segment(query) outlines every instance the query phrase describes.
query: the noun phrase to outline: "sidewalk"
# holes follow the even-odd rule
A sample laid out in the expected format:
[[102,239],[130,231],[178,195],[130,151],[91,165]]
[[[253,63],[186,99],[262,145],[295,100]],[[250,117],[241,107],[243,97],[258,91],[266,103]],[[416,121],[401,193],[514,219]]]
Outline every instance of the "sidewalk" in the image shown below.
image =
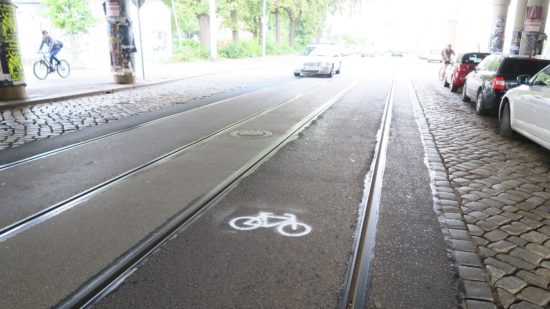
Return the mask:
[[34,75],[30,66],[25,68],[27,98],[20,100],[10,100],[6,101],[0,100],[0,109],[42,103],[47,103],[79,97],[131,89],[148,86],[194,77],[236,70],[242,70],[258,68],[280,62],[286,64],[291,63],[291,56],[273,56],[275,57],[238,59],[232,60],[224,60],[213,62],[206,61],[202,62],[184,63],[146,64],[145,69],[145,80],[141,71],[136,72],[136,80],[135,84],[124,85],[114,83],[109,66],[101,69],[72,70],[71,74],[67,79],[63,79],[54,73],[49,75],[45,80],[38,80]]

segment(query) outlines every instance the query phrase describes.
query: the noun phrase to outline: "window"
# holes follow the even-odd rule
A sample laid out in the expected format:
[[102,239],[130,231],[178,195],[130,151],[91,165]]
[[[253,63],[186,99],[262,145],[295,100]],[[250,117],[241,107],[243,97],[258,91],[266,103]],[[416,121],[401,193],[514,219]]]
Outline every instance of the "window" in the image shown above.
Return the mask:
[[489,55],[490,54],[484,53],[467,53],[462,56],[461,62],[465,64],[479,64],[485,57]]
[[487,57],[478,65],[478,69],[482,71],[484,71],[488,70],[489,64],[493,61],[495,57]]
[[550,86],[550,67],[546,67],[545,69],[538,74],[533,83],[533,85],[548,86]]

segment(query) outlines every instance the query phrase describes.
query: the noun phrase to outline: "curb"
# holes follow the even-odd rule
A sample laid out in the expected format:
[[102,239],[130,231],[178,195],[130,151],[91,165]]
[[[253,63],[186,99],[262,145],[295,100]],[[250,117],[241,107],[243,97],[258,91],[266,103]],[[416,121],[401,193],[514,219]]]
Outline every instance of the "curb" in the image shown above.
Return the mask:
[[444,237],[448,245],[447,251],[451,268],[454,270],[457,281],[459,307],[464,309],[477,308],[496,309],[498,302],[489,283],[488,277],[477,251],[477,246],[474,242],[460,206],[460,197],[457,197],[451,185],[447,171],[429,128],[429,124],[424,114],[424,108],[418,98],[413,81],[409,78],[409,91],[417,124],[422,136],[426,157],[425,161],[432,179],[432,192],[434,200],[434,210],[437,214]]
[[201,73],[179,77],[140,83],[136,84],[131,84],[126,86],[122,85],[118,86],[107,86],[102,89],[96,90],[81,90],[58,95],[47,95],[42,97],[27,99],[4,101],[0,101],[0,111],[6,109],[30,106],[33,105],[47,103],[55,103],[55,102],[84,97],[105,94],[110,94],[121,91],[132,90],[149,86],[153,86],[175,82],[193,78],[203,77],[223,73],[235,71],[241,71],[257,69],[277,65],[281,62],[276,60],[274,63],[248,67],[236,67],[229,69],[205,73]]

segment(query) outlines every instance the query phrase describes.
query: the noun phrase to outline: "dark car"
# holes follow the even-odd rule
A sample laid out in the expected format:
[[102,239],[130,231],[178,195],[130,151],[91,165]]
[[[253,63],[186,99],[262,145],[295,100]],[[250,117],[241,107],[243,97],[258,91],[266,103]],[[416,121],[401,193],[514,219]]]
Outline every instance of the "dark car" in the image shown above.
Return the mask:
[[521,75],[527,75],[532,76],[545,67],[550,64],[550,60],[544,59],[499,55],[489,55],[472,72],[467,75],[463,89],[462,96],[462,100],[466,102],[471,99],[476,102],[475,112],[479,115],[483,115],[491,112],[495,114],[499,107],[501,99],[507,90],[511,89],[518,86],[517,77]]
[[403,53],[402,51],[394,50],[392,51],[391,52],[391,57],[403,57]]
[[491,54],[487,53],[473,52],[467,53],[459,53],[454,59],[451,65],[447,69],[444,76],[444,86],[450,88],[451,92],[456,92],[458,88],[464,86],[465,77],[486,57]]

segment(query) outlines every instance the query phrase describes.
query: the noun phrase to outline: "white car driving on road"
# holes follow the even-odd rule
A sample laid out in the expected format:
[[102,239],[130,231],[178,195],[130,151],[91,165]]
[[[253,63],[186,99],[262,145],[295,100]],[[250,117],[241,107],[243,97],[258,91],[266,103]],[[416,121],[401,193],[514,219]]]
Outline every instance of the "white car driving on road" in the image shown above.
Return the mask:
[[309,45],[300,56],[294,72],[294,76],[306,76],[319,75],[331,77],[335,74],[340,74],[342,62],[340,52],[331,44],[323,44],[319,45]]
[[550,65],[539,72],[531,79],[526,75],[519,76],[517,80],[520,86],[506,92],[502,99],[499,110],[500,132],[503,136],[511,137],[515,131],[550,150]]

